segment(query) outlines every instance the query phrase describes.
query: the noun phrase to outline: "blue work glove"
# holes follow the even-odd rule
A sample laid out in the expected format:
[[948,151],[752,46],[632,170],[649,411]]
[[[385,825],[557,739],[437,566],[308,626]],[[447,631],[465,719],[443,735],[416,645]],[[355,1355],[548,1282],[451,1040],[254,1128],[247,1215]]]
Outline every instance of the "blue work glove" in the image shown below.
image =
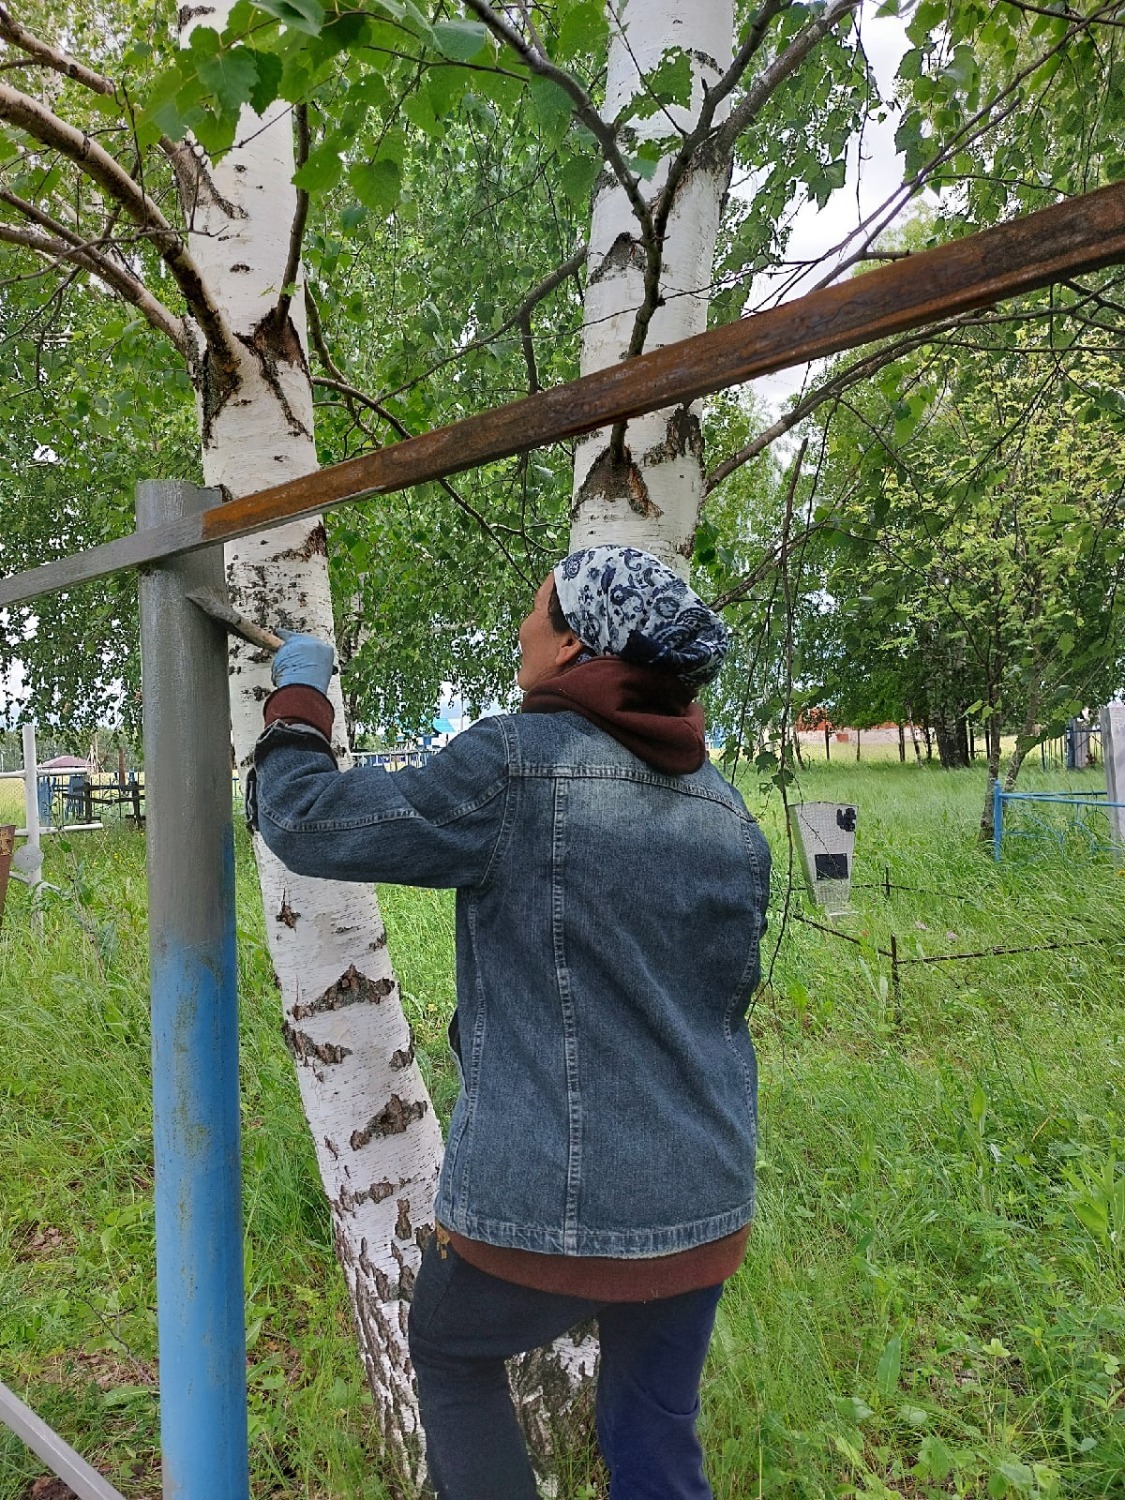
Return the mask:
[[333,647],[312,635],[280,629],[276,632],[285,642],[274,655],[271,671],[272,680],[276,688],[298,685],[310,686],[326,694],[333,673],[335,657]]

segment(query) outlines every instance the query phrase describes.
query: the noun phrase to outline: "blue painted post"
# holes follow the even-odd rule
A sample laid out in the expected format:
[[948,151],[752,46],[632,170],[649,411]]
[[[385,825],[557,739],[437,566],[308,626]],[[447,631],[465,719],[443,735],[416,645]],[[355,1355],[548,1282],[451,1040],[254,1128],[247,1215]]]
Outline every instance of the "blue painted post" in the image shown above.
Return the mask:
[[[207,548],[142,571],[140,588],[151,981],[158,1322],[164,1500],[249,1500],[239,1117],[237,994],[231,766],[226,639],[223,630],[184,597],[187,589],[222,588],[222,548]],[[213,505],[218,496],[189,484],[149,482],[137,486],[138,527],[157,527]]]
[[994,861],[1000,861],[1001,857],[1003,822],[1003,797],[1001,781],[997,779],[993,785],[993,849]]

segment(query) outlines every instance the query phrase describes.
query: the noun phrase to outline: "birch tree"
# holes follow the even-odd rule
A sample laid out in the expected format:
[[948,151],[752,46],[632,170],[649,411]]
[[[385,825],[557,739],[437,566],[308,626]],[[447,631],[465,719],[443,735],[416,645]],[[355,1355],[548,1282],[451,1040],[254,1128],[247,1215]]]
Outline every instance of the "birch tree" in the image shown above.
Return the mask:
[[[175,141],[146,129],[120,84],[24,26],[0,8],[0,37],[24,74],[45,84],[36,94],[0,83],[0,119],[8,128],[8,179],[55,183],[34,200],[8,184],[0,196],[11,216],[0,227],[0,239],[27,253],[86,272],[133,307],[176,349],[190,373],[196,396],[204,479],[232,497],[306,473],[318,465],[298,265],[306,200],[294,188],[294,134],[288,106],[238,112],[236,138],[217,162],[191,138]],[[441,1148],[440,1130],[416,1064],[373,889],[294,877],[255,840],[271,953],[280,986],[284,1025],[331,1210],[338,1256],[349,1286],[360,1345],[392,1466],[417,1481],[421,1450],[405,1337],[407,1304],[432,1208]],[[252,617],[333,638],[323,523],[315,518],[246,539],[227,551],[231,596]],[[269,690],[269,658],[239,642],[231,650],[232,713],[237,761],[245,770],[261,723],[261,702]],[[186,11],[185,45],[204,22],[221,29],[229,5]],[[108,101],[116,118],[111,151],[90,126]],[[338,726],[344,721],[338,685],[333,684]],[[346,765],[347,745],[338,737],[335,750]],[[174,177],[176,197],[157,187]],[[147,266],[138,244],[156,253]]]

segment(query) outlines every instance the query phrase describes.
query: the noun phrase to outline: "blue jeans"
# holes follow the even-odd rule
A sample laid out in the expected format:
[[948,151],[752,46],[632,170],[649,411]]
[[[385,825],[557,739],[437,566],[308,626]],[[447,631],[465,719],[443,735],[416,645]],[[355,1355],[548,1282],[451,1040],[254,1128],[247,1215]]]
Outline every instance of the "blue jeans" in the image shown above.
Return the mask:
[[511,1399],[504,1362],[509,1356],[548,1344],[580,1322],[596,1317],[602,1351],[595,1402],[599,1445],[611,1475],[610,1500],[712,1500],[695,1426],[699,1410],[699,1383],[722,1287],[716,1286],[649,1303],[604,1303],[525,1288],[481,1272],[432,1237],[423,1255],[410,1314],[409,1347],[417,1379],[431,1480],[440,1500],[537,1500],[535,1479]]

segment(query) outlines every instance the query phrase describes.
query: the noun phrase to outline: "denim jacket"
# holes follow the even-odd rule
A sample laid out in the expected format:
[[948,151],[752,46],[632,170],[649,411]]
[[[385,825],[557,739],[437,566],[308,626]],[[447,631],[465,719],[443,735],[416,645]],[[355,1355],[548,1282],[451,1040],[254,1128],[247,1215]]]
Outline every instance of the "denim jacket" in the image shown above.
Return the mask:
[[457,988],[462,1088],[453,1113],[436,1208],[439,1222],[477,1241],[543,1253],[631,1258],[670,1254],[733,1233],[753,1215],[757,1064],[744,1017],[757,980],[770,866],[766,841],[737,793],[709,763],[688,776],[662,775],[577,714],[562,712],[494,717],[477,722],[421,768],[337,770],[328,744],[314,729],[277,722],[263,734],[256,751],[256,818],[266,843],[293,871],[317,877],[455,888]]

